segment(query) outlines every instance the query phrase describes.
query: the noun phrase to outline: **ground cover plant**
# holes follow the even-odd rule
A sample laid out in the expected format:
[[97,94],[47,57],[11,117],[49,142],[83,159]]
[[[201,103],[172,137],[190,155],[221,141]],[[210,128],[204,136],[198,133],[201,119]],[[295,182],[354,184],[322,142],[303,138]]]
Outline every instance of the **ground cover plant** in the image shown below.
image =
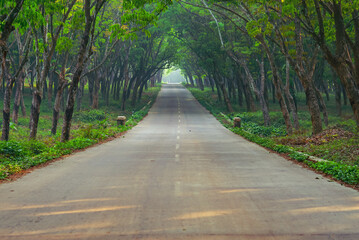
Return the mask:
[[[283,119],[276,104],[270,104],[270,110],[271,126],[264,126],[262,111],[251,112],[247,112],[245,108],[240,106],[232,101],[234,111],[232,113],[228,112],[224,103],[217,100],[217,96],[210,88],[206,88],[202,92],[199,88],[188,88],[197,100],[213,114],[222,124],[235,133],[240,135],[253,142],[277,152],[286,154],[288,157],[304,163],[313,168],[329,175],[336,179],[352,185],[359,185],[359,136],[355,121],[347,116],[339,117],[331,113],[333,109],[329,109],[332,103],[328,102],[329,110],[329,126],[319,134],[313,135],[311,131],[310,115],[305,111],[305,102],[298,100],[300,130],[291,135],[287,134]],[[241,128],[233,127],[233,117],[241,117]],[[314,156],[328,161],[317,162],[309,160],[309,156]]]
[[[82,110],[75,113],[71,131],[71,140],[63,142],[60,141],[61,134],[51,135],[51,111],[43,105],[43,111],[39,121],[38,138],[35,140],[29,140],[29,119],[25,117],[20,117],[18,124],[11,124],[11,132],[9,141],[0,141],[0,179],[6,179],[11,175],[32,167],[71,153],[77,150],[85,148],[102,141],[118,135],[130,129],[145,117],[156,98],[160,88],[160,86],[150,88],[144,92],[142,98],[134,105],[128,104],[125,110],[120,110],[120,102],[112,101],[107,105],[100,101],[100,109],[93,109],[85,102]],[[117,126],[116,116],[123,115],[128,119],[125,125]],[[25,104],[31,104],[30,95],[25,95]]]

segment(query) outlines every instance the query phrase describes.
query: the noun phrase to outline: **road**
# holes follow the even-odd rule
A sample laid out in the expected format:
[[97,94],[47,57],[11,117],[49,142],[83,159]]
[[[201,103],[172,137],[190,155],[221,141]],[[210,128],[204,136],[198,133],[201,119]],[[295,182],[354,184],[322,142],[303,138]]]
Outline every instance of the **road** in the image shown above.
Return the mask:
[[346,239],[350,240],[359,239],[359,193],[340,185],[280,157],[232,133],[219,124],[192,96],[189,92],[179,85],[165,85],[149,114],[140,124],[120,138],[78,153],[33,172],[14,182],[0,185],[0,240],[58,239],[71,240],[80,239],[95,240],[135,239],[158,240],[186,239],[195,240],[204,239],[213,240],[238,239],[251,240]]

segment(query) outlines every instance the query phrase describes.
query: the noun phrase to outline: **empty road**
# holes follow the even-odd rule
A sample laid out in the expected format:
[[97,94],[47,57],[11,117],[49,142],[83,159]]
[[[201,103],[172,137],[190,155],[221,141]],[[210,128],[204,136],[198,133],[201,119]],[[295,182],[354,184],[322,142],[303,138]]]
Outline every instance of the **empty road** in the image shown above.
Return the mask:
[[100,240],[132,239],[159,240],[183,239],[188,240],[220,240],[233,239],[254,240],[343,239],[354,240],[359,239],[359,193],[335,183],[278,156],[230,132],[222,126],[180,85],[165,85],[149,114],[139,125],[120,138],[73,155],[41,169],[36,170],[17,181],[0,185],[0,239],[29,240],[75,239]]

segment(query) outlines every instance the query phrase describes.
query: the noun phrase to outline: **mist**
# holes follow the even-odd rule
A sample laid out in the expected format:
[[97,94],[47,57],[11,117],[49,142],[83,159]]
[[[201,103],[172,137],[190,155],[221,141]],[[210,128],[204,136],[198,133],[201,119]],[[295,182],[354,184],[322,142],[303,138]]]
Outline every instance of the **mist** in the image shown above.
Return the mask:
[[173,71],[167,75],[163,77],[162,82],[173,83],[180,83],[185,81],[184,77],[181,75],[181,71],[179,69],[174,71]]

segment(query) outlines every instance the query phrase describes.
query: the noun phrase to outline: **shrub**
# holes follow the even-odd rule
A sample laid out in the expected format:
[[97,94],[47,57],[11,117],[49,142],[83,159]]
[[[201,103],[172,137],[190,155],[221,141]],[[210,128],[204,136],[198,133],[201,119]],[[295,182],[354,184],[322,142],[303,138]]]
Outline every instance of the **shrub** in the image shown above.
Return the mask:
[[260,135],[266,137],[281,136],[285,136],[287,133],[285,127],[283,126],[278,127],[274,126],[263,126],[256,124],[258,123],[250,122],[243,122],[242,127],[247,131],[253,134]]
[[81,137],[77,137],[79,138],[72,139],[66,142],[60,142],[53,147],[56,149],[61,150],[62,153],[67,154],[71,153],[73,150],[82,149],[87,147],[95,143],[97,141],[90,139]]
[[302,162],[308,159],[309,157],[309,156],[299,152],[292,152],[294,153],[290,153],[289,156],[294,159],[295,159],[300,162]]
[[314,162],[306,161],[306,162],[309,166],[332,176],[336,179],[339,180],[343,181],[349,184],[358,184],[359,182],[359,168],[356,166],[350,166],[342,163],[332,162]]
[[19,142],[15,141],[0,141],[0,154],[4,155],[5,157],[12,158],[16,158],[25,156],[28,154],[24,148]]
[[31,156],[34,155],[36,155],[48,150],[48,146],[43,142],[42,142],[35,140],[32,140],[28,141],[24,141],[22,144],[24,148]]
[[87,123],[93,123],[93,122],[105,120],[107,117],[105,112],[101,110],[95,109],[91,109],[93,110],[86,111],[82,111],[74,114],[74,120],[75,120]]

